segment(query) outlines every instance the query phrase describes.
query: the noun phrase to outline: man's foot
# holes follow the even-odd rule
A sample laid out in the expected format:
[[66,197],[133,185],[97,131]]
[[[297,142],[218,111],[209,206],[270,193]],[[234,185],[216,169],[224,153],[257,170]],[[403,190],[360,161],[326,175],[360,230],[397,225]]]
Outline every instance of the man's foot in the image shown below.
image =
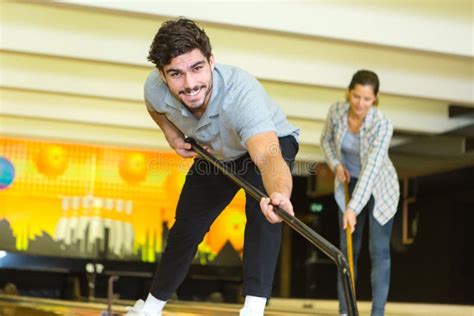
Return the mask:
[[143,307],[144,303],[144,301],[140,299],[138,300],[137,300],[133,307],[127,307],[127,313],[124,315],[131,315],[129,316],[135,315],[139,315],[140,312]]
[[127,307],[127,313],[124,315],[131,316],[140,315],[141,310],[143,309],[144,302],[142,299],[138,299],[140,300],[137,300],[133,307]]
[[146,312],[148,313],[142,312],[145,302],[141,299],[138,299],[133,307],[127,307],[127,313],[124,315],[129,316],[160,316],[162,315],[161,312],[152,313]]

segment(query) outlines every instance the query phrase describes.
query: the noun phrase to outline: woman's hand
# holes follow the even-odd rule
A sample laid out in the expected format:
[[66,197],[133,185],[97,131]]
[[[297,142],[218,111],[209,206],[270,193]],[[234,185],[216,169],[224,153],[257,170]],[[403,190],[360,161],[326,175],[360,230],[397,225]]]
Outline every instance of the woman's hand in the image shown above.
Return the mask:
[[351,234],[352,233],[354,232],[357,220],[356,219],[356,215],[354,211],[350,208],[347,208],[343,216],[343,229],[346,229],[348,225],[349,226],[351,230]]
[[338,164],[335,169],[335,173],[338,180],[343,183],[348,183],[350,179],[350,175],[349,171],[345,168],[344,168],[342,164]]

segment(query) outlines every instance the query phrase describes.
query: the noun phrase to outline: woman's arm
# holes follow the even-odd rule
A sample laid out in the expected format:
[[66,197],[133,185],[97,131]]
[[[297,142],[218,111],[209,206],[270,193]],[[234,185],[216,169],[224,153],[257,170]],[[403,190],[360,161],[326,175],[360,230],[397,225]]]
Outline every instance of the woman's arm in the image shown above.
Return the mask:
[[323,131],[320,140],[321,147],[326,159],[325,159],[332,171],[335,172],[337,166],[341,163],[337,157],[337,152],[334,137],[334,126],[333,120],[336,113],[335,109],[336,105],[332,105],[329,110]]
[[370,198],[374,184],[374,182],[383,164],[388,156],[388,151],[393,131],[393,125],[386,119],[381,119],[377,124],[373,126],[372,130],[367,132],[365,137],[369,137],[372,135],[376,135],[373,141],[369,146],[367,157],[362,163],[361,170],[357,183],[348,206],[351,209],[358,215]]

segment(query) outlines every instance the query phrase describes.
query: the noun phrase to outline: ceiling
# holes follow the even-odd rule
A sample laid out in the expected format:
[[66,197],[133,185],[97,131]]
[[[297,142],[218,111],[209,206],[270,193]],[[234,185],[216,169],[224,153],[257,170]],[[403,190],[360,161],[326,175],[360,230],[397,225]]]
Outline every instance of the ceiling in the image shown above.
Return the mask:
[[344,99],[346,87],[354,71],[363,68],[375,70],[381,79],[380,109],[394,122],[395,132],[389,152],[400,176],[417,176],[455,169],[474,164],[474,68],[473,1],[454,1],[447,5],[445,1],[368,1],[262,2],[250,3],[233,1],[213,2],[169,1],[152,3],[75,1],[62,2],[1,2],[1,35],[0,130],[2,135],[35,138],[41,138],[161,150],[169,148],[163,135],[147,115],[143,101],[143,82],[153,67],[146,60],[149,45],[159,25],[170,17],[185,16],[197,20],[210,36],[217,61],[242,67],[257,77],[269,93],[285,111],[291,122],[301,128],[301,148],[298,158],[298,174],[308,173],[308,164],[323,161],[319,140],[329,106],[336,101]]

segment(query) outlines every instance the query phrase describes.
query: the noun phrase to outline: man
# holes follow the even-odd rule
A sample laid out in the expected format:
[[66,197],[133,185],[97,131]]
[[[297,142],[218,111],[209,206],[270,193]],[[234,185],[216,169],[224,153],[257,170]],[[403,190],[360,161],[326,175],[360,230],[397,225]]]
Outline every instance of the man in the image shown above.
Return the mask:
[[[184,140],[186,135],[194,138],[216,156],[232,166],[245,179],[270,195],[271,199],[264,199],[258,202],[247,196],[246,211],[247,218],[243,259],[243,283],[242,294],[246,297],[240,315],[262,316],[267,299],[271,294],[273,279],[281,242],[281,220],[274,212],[271,204],[280,206],[293,215],[291,200],[292,181],[290,169],[298,149],[297,137],[299,130],[288,123],[284,114],[270,98],[256,79],[240,69],[215,63],[208,37],[193,21],[183,18],[163,23],[153,41],[148,58],[157,68],[148,77],[145,84],[145,100],[150,115],[163,132],[169,144],[177,154],[185,158],[193,158],[197,155]],[[199,244],[215,219],[232,199],[239,189],[230,179],[210,166],[205,160],[196,158],[187,175],[176,210],[176,221],[169,233],[167,244],[151,286],[150,293],[145,302],[139,300],[129,312],[133,315],[160,315],[166,302],[185,277]]]

